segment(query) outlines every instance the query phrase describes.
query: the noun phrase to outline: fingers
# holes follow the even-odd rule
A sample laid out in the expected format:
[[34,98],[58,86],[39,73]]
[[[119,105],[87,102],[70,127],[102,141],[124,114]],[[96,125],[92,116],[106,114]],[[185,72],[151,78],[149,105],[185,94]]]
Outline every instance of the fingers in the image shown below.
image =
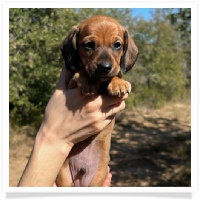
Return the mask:
[[[110,117],[115,115],[125,109],[125,100],[128,96],[128,94],[123,95],[125,96],[119,97],[113,97],[106,95],[101,95],[91,98],[93,97],[88,97],[78,94],[78,91],[76,90],[73,92],[71,91],[72,94],[70,96],[72,100],[71,105],[72,105],[76,104],[77,105],[72,107],[77,108],[74,110],[82,110],[80,109],[84,108],[83,110],[87,113],[93,113],[92,115],[93,117],[98,115],[99,114],[104,116],[104,120]],[[76,96],[77,94],[77,98]]]
[[115,104],[111,106],[105,108],[101,111],[105,113],[105,117],[108,118],[115,115],[125,109],[125,101],[121,101],[121,102]]
[[116,96],[103,95],[101,96],[102,100],[101,98],[102,102],[102,106],[104,107],[108,107],[116,104],[119,103],[124,100],[128,98],[128,93],[120,97]]
[[103,187],[109,187],[111,183],[112,175],[110,172],[110,169],[108,165],[108,172],[105,180],[103,184]]
[[63,65],[60,75],[58,82],[57,81],[56,89],[64,89],[64,85],[66,77],[66,70],[64,66],[65,65]]
[[53,187],[57,187],[56,183],[54,181]]
[[58,82],[56,86],[56,89],[59,90],[65,90],[67,89],[66,85],[67,86],[69,81],[72,79],[73,75],[72,73],[66,70],[65,65],[63,65],[60,75]]
[[87,97],[83,98],[81,102],[83,107],[84,104],[84,108],[89,112],[99,111],[100,112],[107,115],[105,116],[108,117],[121,111],[125,108],[124,100],[128,97],[128,94],[123,95],[125,96],[119,97],[115,97],[107,95],[97,95],[93,97]]

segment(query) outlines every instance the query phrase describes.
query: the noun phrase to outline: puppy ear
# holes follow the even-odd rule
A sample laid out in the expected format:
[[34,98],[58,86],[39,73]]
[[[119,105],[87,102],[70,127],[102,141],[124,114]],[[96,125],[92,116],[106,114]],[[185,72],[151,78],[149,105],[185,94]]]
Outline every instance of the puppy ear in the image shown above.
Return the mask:
[[123,72],[124,73],[128,71],[132,68],[135,63],[137,59],[138,53],[138,49],[131,37],[129,35],[127,31],[125,29],[124,36],[124,53],[122,57],[121,56],[121,60],[120,65]]
[[62,44],[60,49],[61,49],[62,54],[65,61],[65,65],[67,70],[72,71],[76,71],[78,68],[79,62],[79,58],[80,60],[76,46],[76,42],[79,31],[79,30],[78,26],[73,26],[71,30],[67,37],[64,40]]

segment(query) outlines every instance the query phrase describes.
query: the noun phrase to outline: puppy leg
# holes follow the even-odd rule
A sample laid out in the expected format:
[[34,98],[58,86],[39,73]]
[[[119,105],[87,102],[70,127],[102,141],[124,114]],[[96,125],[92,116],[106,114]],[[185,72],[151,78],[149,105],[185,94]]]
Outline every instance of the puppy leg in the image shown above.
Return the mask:
[[108,85],[107,90],[108,94],[112,96],[119,96],[119,97],[127,93],[131,93],[130,92],[129,84],[124,80],[118,77],[113,77]]
[[80,72],[75,73],[73,77],[69,83],[68,87],[69,89],[73,88],[77,86],[79,90],[82,95],[90,96],[94,96],[96,94],[100,84],[99,80],[89,77],[88,78],[88,74],[84,71],[80,71]]
[[66,159],[62,167],[61,168],[56,180],[56,185],[59,187],[72,187],[74,186],[71,174],[69,167],[68,159]]
[[100,133],[96,136],[95,140],[96,146],[97,144],[99,148],[99,152],[101,152],[101,159],[100,157],[101,162],[99,162],[98,170],[97,170],[96,174],[91,182],[89,186],[92,187],[102,187],[108,172],[107,170],[110,159],[110,154],[109,154],[111,142],[111,133],[114,127],[114,124],[115,120],[113,119],[109,125]]

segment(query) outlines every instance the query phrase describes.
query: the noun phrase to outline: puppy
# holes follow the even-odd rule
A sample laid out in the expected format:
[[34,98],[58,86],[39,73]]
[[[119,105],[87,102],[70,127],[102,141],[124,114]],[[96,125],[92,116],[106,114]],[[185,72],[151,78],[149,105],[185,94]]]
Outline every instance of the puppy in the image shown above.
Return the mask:
[[[130,91],[129,85],[122,78],[122,72],[124,73],[132,68],[137,58],[138,52],[137,47],[125,28],[117,21],[111,17],[103,16],[94,16],[85,20],[78,26],[73,27],[71,31],[63,42],[61,49],[65,61],[66,69],[74,75],[67,85],[69,89],[77,86],[82,95],[92,96],[98,93],[106,93],[113,96],[120,96]],[[112,122],[100,133],[74,145],[68,157],[62,167],[56,181],[57,186],[102,186],[106,176],[109,159],[110,142],[111,138],[111,132],[114,126],[114,119]]]

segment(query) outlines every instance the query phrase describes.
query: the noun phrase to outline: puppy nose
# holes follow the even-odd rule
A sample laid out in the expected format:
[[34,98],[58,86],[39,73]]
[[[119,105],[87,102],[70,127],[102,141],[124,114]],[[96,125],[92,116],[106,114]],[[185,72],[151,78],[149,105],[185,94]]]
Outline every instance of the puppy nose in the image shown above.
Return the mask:
[[107,74],[111,71],[112,67],[112,66],[110,62],[104,62],[106,63],[101,63],[97,64],[97,69],[100,73],[105,74]]

